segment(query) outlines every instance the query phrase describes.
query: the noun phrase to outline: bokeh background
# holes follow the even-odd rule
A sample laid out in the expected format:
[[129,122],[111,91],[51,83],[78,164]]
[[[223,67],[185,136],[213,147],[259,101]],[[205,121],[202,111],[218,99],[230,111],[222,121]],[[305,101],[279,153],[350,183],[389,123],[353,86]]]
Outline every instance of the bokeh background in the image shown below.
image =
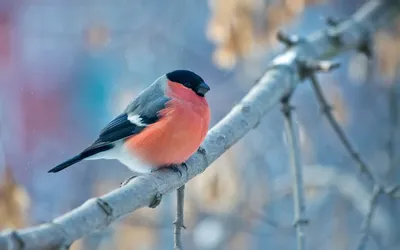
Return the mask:
[[[365,2],[361,0],[213,0],[209,1],[83,0],[0,0],[0,229],[19,228],[46,222],[78,206],[87,199],[115,189],[131,173],[116,161],[83,162],[57,174],[46,174],[47,170],[76,153],[91,142],[102,127],[123,109],[130,100],[160,75],[177,68],[190,69],[200,74],[212,88],[208,98],[212,111],[212,124],[218,122],[246,93],[265,69],[271,58],[284,49],[275,39],[279,28],[302,36],[326,27],[324,17],[331,16],[346,18]],[[227,152],[204,173],[191,181],[186,187],[184,246],[190,250],[249,249],[295,249],[296,241],[293,219],[292,182],[287,146],[284,139],[283,119],[278,106],[263,119],[261,124]],[[400,19],[391,22],[375,34],[375,56],[369,61],[362,55],[351,51],[336,59],[343,64],[339,70],[319,77],[324,91],[334,108],[334,115],[360,153],[381,181],[392,183],[399,182],[399,103]],[[296,120],[299,130],[305,182],[307,215],[311,221],[306,231],[309,249],[353,249],[357,243],[363,218],[367,212],[371,187],[356,170],[356,166],[322,115],[309,83],[305,82],[297,88],[293,101],[296,108]],[[173,222],[175,214],[175,194],[164,197],[158,209],[141,209],[106,228],[72,244],[72,250],[136,249],[140,250],[173,249]],[[400,249],[400,203],[382,195],[373,220],[367,249]]]

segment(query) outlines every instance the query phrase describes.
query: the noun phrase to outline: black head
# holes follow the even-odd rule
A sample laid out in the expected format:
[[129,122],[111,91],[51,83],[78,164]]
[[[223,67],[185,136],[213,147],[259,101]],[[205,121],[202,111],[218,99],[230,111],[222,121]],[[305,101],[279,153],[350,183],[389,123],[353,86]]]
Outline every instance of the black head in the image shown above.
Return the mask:
[[183,85],[188,88],[192,89],[196,94],[202,97],[210,90],[210,88],[199,75],[195,74],[195,73],[188,70],[176,70],[166,74],[166,77],[171,81],[182,84]]

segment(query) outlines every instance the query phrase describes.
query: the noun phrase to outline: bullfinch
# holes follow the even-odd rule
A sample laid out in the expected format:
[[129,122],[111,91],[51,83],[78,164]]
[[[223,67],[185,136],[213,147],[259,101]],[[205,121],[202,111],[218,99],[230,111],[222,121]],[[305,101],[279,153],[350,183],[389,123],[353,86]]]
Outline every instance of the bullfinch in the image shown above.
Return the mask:
[[[176,70],[161,76],[147,88],[143,91],[126,107],[124,111],[104,127],[95,141],[80,153],[51,169],[47,172],[55,173],[83,160],[110,159],[116,159],[133,171],[139,173],[148,173],[164,167],[177,171],[177,166],[184,163],[197,150],[207,134],[210,120],[210,109],[204,95],[211,89],[200,76],[193,72],[186,70]],[[155,201],[152,207],[157,206],[162,198],[159,196],[159,201]]]

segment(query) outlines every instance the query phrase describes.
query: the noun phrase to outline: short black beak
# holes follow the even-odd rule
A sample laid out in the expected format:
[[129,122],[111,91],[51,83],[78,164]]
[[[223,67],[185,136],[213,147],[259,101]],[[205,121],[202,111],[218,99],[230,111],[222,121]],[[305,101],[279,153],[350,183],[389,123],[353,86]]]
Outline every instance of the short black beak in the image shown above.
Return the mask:
[[203,82],[199,84],[196,89],[196,93],[201,96],[204,96],[210,89],[210,87],[205,83]]

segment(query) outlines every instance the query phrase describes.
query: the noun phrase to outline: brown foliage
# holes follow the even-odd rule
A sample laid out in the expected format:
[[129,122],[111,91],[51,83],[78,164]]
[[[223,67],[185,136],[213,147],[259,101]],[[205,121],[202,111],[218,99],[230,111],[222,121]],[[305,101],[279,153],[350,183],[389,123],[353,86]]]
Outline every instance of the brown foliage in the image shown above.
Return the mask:
[[0,180],[0,230],[8,228],[20,228],[28,225],[27,224],[26,211],[29,207],[30,200],[24,188],[20,186],[16,183],[11,171],[9,168],[6,168]]
[[399,67],[400,59],[400,18],[397,18],[393,26],[388,30],[377,32],[375,36],[376,50],[379,68],[382,74],[388,78],[388,80],[392,80],[396,78],[396,72]]
[[213,59],[216,64],[223,68],[230,68],[234,67],[238,58],[246,56],[253,52],[257,45],[263,47],[276,45],[276,41],[275,37],[276,33],[283,25],[287,24],[291,21],[304,10],[305,6],[321,2],[321,0],[294,0],[272,1],[267,2],[255,0],[214,0],[209,2],[212,13],[207,30],[207,35],[210,40],[216,44],[216,49],[214,52]]

